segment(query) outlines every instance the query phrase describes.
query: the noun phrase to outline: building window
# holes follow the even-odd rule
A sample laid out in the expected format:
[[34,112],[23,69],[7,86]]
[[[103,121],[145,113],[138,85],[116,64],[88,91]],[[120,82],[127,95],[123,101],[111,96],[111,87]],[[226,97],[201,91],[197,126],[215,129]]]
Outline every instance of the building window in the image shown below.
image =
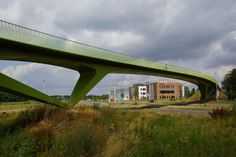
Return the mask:
[[171,94],[175,93],[174,90],[161,90],[160,93],[163,94]]

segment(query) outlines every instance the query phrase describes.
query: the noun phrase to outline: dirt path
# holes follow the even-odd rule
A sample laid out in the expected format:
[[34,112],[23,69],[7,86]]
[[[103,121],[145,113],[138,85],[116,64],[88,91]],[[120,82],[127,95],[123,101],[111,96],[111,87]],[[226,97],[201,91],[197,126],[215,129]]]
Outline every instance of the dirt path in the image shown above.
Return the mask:
[[7,109],[5,110],[0,110],[0,115],[5,114],[5,113],[8,114],[17,113],[25,110],[27,109]]

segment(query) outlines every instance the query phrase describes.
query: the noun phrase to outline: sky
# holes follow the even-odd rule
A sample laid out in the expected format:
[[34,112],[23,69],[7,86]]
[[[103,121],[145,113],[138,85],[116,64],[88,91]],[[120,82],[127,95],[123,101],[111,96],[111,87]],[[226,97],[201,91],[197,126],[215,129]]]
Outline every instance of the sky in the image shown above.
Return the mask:
[[[137,0],[39,0],[0,0],[0,19],[52,34],[84,43],[115,51],[136,57],[186,68],[208,74],[221,82],[225,74],[229,72],[232,68],[236,68],[236,0]],[[66,94],[70,93],[80,75],[77,72],[59,67],[25,62],[0,61],[0,72],[12,77],[40,90],[49,94]],[[108,74],[89,94],[105,94],[114,84],[119,88],[130,86],[134,83],[152,82],[159,81],[177,81],[166,78],[138,75],[118,74]],[[185,85],[191,85],[186,82],[181,82]]]

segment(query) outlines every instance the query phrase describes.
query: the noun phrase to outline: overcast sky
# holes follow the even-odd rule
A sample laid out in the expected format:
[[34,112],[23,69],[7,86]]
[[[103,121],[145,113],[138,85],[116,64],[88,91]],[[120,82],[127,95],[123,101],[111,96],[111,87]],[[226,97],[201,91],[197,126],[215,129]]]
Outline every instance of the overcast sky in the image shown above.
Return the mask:
[[[210,75],[221,82],[225,73],[236,67],[236,0],[63,0],[0,0],[0,19],[4,20],[42,31],[89,44],[145,59],[160,62],[166,63],[199,71]],[[69,93],[74,85],[79,76],[76,72],[58,67],[41,65],[33,63],[0,61],[0,71],[4,73],[50,94],[62,94]],[[95,87],[90,93],[99,94],[105,93],[113,84],[117,84],[120,88],[139,82],[167,80],[164,78],[129,75],[124,75],[110,74]]]

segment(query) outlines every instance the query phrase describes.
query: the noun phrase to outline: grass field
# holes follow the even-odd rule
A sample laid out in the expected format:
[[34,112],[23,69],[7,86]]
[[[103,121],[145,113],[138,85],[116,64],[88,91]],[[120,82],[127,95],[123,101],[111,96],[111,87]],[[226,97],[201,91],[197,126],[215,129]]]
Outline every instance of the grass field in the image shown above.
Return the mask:
[[43,105],[44,104],[34,101],[27,101],[23,102],[1,102],[0,105],[0,111],[7,110],[13,110],[28,109],[33,108],[37,106]]
[[[7,157],[21,156],[24,157],[31,156],[79,157],[101,156],[108,157],[135,157],[172,156],[187,157],[191,156],[216,157],[214,156],[225,157],[236,156],[236,119],[235,115],[213,119],[209,116],[192,115],[172,114],[153,112],[143,112],[106,108],[101,109],[95,108],[82,107],[78,106],[71,110],[63,110],[55,108],[51,108],[47,110],[45,119],[45,108],[39,106],[33,109],[21,112],[17,115],[5,115],[0,117],[0,156]],[[230,102],[222,102],[218,105],[227,104],[233,104]]]

